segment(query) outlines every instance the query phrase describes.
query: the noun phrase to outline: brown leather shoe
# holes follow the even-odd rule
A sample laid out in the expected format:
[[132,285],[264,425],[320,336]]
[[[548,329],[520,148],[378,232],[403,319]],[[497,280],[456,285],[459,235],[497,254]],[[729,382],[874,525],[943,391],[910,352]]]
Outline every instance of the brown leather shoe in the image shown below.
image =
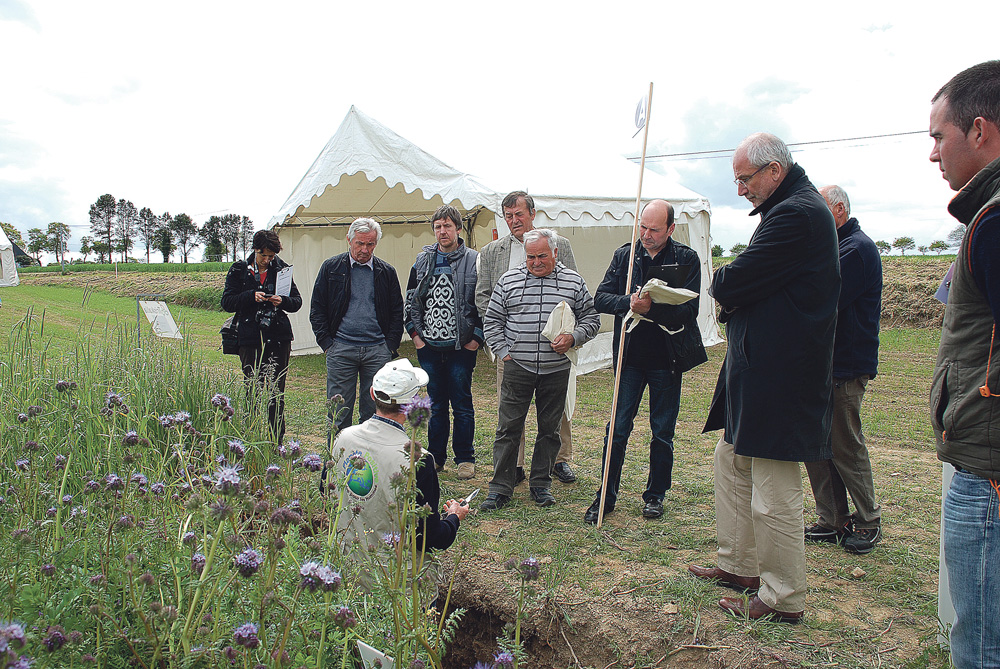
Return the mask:
[[745,605],[743,598],[723,598],[719,601],[719,605],[728,612],[738,617],[754,620],[766,619],[771,621],[794,624],[800,622],[804,614],[802,611],[793,613],[778,611],[767,606],[758,596],[754,594]]
[[698,578],[715,582],[719,585],[744,593],[754,592],[758,590],[760,586],[760,577],[747,577],[737,576],[721,569],[717,567],[703,567],[696,565],[688,565],[689,572]]

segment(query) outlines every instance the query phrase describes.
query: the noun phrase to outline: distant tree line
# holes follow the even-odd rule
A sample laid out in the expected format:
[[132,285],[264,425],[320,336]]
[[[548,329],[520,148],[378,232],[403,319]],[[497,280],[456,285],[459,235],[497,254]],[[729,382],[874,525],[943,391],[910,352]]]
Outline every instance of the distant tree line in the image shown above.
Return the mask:
[[[894,247],[899,250],[902,255],[915,248],[922,254],[932,251],[939,255],[946,250],[959,247],[963,241],[966,229],[964,225],[959,225],[949,232],[946,240],[936,240],[927,245],[917,246],[915,241],[912,237],[906,236],[897,237],[891,243],[883,240],[874,241],[879,253],[884,255],[890,253]],[[747,248],[747,244],[737,243],[732,246],[729,251],[732,256],[737,256]],[[721,257],[724,253],[724,248],[717,244],[712,247],[711,252],[713,257]]]
[[185,212],[174,216],[167,212],[156,216],[149,208],[137,209],[131,201],[116,198],[110,194],[101,195],[91,207],[89,213],[91,236],[82,237],[80,251],[86,259],[92,252],[100,262],[110,262],[117,251],[123,261],[127,260],[129,252],[140,242],[144,246],[147,262],[150,262],[151,250],[160,253],[165,264],[175,251],[179,252],[182,262],[187,263],[189,254],[199,246],[204,246],[204,257],[213,260],[235,260],[238,255],[246,255],[249,251],[254,229],[253,221],[248,217],[235,214],[212,216],[200,228]]

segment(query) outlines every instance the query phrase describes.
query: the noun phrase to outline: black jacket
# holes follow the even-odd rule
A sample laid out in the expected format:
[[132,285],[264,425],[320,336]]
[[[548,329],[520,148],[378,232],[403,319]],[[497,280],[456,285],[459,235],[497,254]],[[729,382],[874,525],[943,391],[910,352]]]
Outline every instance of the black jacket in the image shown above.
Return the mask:
[[261,290],[274,295],[277,271],[289,265],[276,256],[269,265],[263,288],[256,280],[252,268],[254,254],[246,260],[236,261],[231,267],[226,278],[224,291],[221,300],[223,310],[237,313],[239,346],[260,347],[265,340],[282,341],[292,341],[293,337],[290,322],[286,314],[296,312],[302,307],[302,298],[293,280],[289,296],[283,296],[281,305],[275,308],[275,312],[270,328],[261,330],[256,316],[258,312],[266,310],[269,304],[257,303],[254,298],[254,292]]
[[[708,360],[697,321],[700,296],[680,305],[653,304],[645,317],[655,322],[663,341],[662,352],[669,357],[669,368],[676,373],[683,373]],[[622,320],[630,310],[630,296],[625,293],[629,259],[629,244],[624,244],[615,251],[612,261],[594,296],[595,309],[599,312],[615,315],[613,347],[615,354],[612,361],[616,361],[620,337]],[[701,271],[699,255],[693,249],[670,238],[666,247],[660,252],[665,254],[663,264],[691,265],[692,269],[683,287],[700,295]],[[633,265],[632,292],[641,287],[642,283],[640,256],[646,253],[639,241],[635,241],[636,260]],[[642,366],[642,360],[629,360],[629,344],[631,336],[626,334],[624,360],[626,365]],[[665,327],[676,334],[669,334],[658,325]]]
[[879,330],[883,281],[881,258],[875,243],[861,230],[856,218],[851,218],[837,230],[842,281],[839,301],[833,362],[833,378],[838,379],[848,379],[866,375],[872,378],[876,377],[878,362]]
[[[349,305],[351,292],[351,267],[349,251],[325,260],[317,276],[311,300],[310,320],[318,345],[325,351],[331,346]],[[372,256],[376,318],[392,356],[396,357],[403,333],[403,298],[397,274],[391,265],[377,257]]]
[[746,249],[729,264],[715,271],[711,292],[723,309],[721,321],[726,322],[728,346],[704,431],[723,429],[726,441],[734,445],[736,455],[802,462],[825,460],[832,457],[830,434],[832,411],[832,361],[840,282],[837,235],[834,221],[825,201],[796,163],[772,195],[752,213],[763,215]]

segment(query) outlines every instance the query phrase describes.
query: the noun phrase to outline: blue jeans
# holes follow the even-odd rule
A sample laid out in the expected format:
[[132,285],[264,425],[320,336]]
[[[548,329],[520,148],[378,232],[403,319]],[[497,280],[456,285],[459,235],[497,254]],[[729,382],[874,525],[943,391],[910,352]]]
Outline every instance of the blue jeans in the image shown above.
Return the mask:
[[997,619],[997,604],[1000,600],[1000,518],[998,514],[998,494],[987,479],[962,471],[956,471],[944,502],[944,545],[952,601],[956,614],[956,622],[950,634],[952,661],[957,668],[1000,667],[1000,624]]
[[452,440],[456,463],[475,462],[473,441],[475,428],[473,401],[471,389],[473,371],[475,366],[478,352],[465,349],[438,348],[426,345],[417,350],[418,361],[429,377],[427,391],[432,403],[432,413],[428,426],[428,448],[438,465],[443,465],[447,458],[447,449],[451,425],[449,419],[449,403],[454,417],[454,428]]
[[[652,433],[649,460],[649,473],[645,491],[642,496],[644,502],[662,502],[666,491],[671,485],[673,459],[673,440],[680,402],[681,376],[669,370],[651,370],[625,364],[621,373],[605,505],[607,510],[613,509],[618,497],[622,471],[627,445],[645,388],[649,387],[650,424]],[[602,471],[607,452],[609,422],[606,427],[602,460]],[[596,495],[600,498],[600,487]]]
[[338,431],[353,424],[354,405],[357,398],[359,409],[359,423],[366,421],[374,414],[375,404],[370,392],[373,377],[378,370],[391,360],[391,353],[384,343],[373,346],[355,346],[335,340],[326,352],[327,374],[327,400],[339,393],[344,399],[335,422]]

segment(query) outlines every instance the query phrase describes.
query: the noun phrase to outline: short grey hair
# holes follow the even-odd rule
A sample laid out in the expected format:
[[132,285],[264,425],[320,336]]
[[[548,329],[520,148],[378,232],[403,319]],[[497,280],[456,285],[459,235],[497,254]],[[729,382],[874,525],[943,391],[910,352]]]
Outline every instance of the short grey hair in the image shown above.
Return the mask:
[[556,245],[557,233],[551,229],[543,228],[535,228],[524,234],[523,241],[525,246],[541,239],[547,240],[550,250],[554,252],[556,249]]
[[770,133],[759,132],[749,136],[742,141],[737,149],[745,151],[747,159],[754,168],[762,167],[772,162],[778,162],[784,170],[788,170],[794,162],[790,151],[784,141]]
[[844,204],[846,214],[850,219],[850,202],[846,191],[838,185],[830,185],[822,188],[821,191],[828,204],[832,207],[838,204]]
[[372,218],[361,217],[355,220],[350,226],[347,235],[348,240],[352,241],[357,233],[368,233],[373,231],[377,233],[376,243],[382,239],[382,232],[380,224]]

